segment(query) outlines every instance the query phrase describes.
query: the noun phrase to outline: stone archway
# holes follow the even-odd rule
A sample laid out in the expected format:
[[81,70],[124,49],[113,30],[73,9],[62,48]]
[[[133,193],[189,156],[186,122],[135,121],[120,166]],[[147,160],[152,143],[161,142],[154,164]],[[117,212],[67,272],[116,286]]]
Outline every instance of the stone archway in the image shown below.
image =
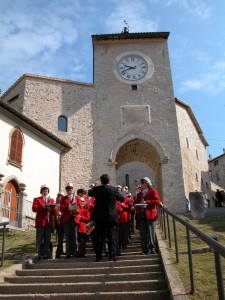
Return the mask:
[[[127,142],[121,146],[116,155],[116,163],[117,180],[122,178],[123,174],[124,176],[130,173],[131,178],[131,182],[130,187],[132,190],[135,186],[135,184],[138,184],[141,177],[146,176],[150,177],[152,181],[153,186],[157,188],[160,194],[162,195],[162,184],[161,165],[161,161],[160,156],[156,149],[151,144],[146,141],[141,139],[136,138]],[[123,184],[123,182],[116,182],[119,184]]]

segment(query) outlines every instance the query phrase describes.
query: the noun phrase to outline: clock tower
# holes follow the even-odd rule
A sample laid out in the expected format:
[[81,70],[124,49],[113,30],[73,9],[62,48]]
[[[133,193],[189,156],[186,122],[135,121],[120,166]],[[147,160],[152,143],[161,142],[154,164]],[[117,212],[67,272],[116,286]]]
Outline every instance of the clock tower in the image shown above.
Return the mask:
[[169,32],[139,33],[130,33],[125,31],[120,34],[114,34],[92,35],[93,49],[94,83],[96,94],[96,99],[92,104],[94,129],[93,134],[93,176],[97,177],[103,173],[109,173],[113,184],[128,185],[131,190],[139,183],[140,178],[147,176],[151,179],[153,186],[158,189],[162,199],[169,207],[173,205],[171,195],[176,199],[177,210],[183,210],[184,203],[177,203],[177,199],[181,199],[185,197],[180,143],[173,87],[167,41]]

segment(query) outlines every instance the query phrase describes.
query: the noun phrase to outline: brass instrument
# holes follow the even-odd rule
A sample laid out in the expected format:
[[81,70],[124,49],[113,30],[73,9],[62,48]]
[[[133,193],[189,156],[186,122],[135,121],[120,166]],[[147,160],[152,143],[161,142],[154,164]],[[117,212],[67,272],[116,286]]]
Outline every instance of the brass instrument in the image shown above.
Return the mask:
[[87,232],[86,232],[88,236],[95,228],[96,223],[93,221],[92,221],[86,224]]
[[49,225],[50,221],[50,209],[49,211],[50,203],[50,196],[48,197],[47,198],[46,204],[47,208],[47,222]]
[[77,208],[77,203],[75,193],[74,191],[71,204],[69,205],[69,209],[73,211],[73,214],[71,215],[76,216],[78,207]]

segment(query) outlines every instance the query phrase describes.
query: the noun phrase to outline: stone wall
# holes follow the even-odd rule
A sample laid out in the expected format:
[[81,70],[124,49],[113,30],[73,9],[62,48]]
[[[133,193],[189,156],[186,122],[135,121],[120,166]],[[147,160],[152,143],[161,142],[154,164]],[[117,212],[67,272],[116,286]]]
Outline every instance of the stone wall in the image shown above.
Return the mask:
[[208,172],[208,166],[205,146],[200,138],[198,133],[185,107],[178,104],[176,105],[180,139],[181,148],[183,167],[183,172],[185,187],[185,194],[188,198],[189,192],[201,191],[208,192],[205,184],[209,181]]

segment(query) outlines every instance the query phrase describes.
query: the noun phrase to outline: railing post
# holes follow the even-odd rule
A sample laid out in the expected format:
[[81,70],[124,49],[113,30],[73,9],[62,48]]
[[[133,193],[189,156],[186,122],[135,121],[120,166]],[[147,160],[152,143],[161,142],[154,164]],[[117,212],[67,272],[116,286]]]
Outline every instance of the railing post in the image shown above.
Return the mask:
[[5,253],[5,233],[6,225],[10,224],[8,223],[10,222],[2,222],[1,224],[0,222],[0,226],[3,226],[3,232],[2,247],[1,262],[1,267],[3,266]]
[[[194,294],[195,290],[194,283],[193,264],[192,259],[192,255],[191,242],[190,235],[190,231],[186,226],[187,240],[188,251],[189,265],[190,281],[191,285],[191,289],[190,293],[193,294]],[[185,220],[188,222],[189,224],[189,220]]]
[[178,264],[179,260],[178,247],[177,236],[176,225],[176,221],[174,217],[173,218],[173,222],[174,236],[175,249],[176,257],[176,261]]
[[165,213],[166,213],[164,209],[163,212],[163,217],[164,231],[164,235],[165,241],[167,239],[166,226],[166,220]]
[[[214,250],[214,255],[216,271],[217,283],[218,295],[218,299],[220,300],[224,300],[224,289],[223,280],[222,271],[220,255],[215,251]],[[212,238],[218,242],[219,241],[219,237],[217,236],[212,236]]]
[[171,247],[171,235],[170,230],[169,217],[168,213],[166,213],[167,223],[168,233],[169,247],[170,249]]

